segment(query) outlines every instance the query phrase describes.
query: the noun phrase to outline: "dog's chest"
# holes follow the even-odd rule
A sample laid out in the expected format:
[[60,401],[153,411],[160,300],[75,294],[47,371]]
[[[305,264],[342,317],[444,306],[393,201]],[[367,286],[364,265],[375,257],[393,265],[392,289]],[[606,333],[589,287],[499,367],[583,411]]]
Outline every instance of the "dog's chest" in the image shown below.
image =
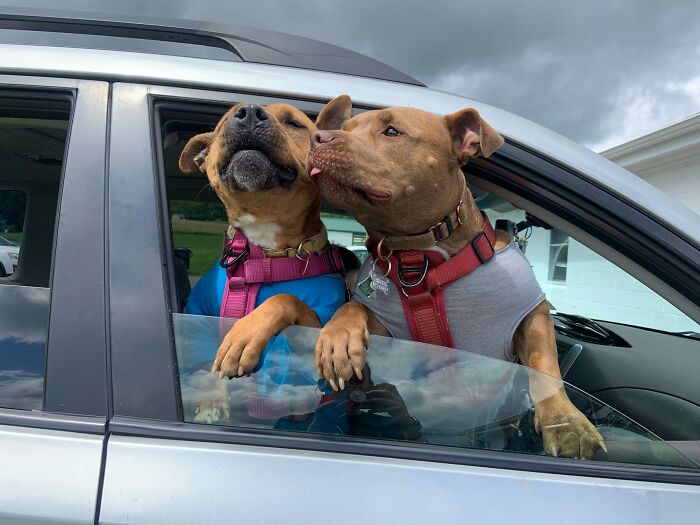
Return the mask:
[[246,236],[253,244],[267,248],[276,248],[276,239],[281,229],[280,225],[273,223],[261,223],[257,222],[255,217],[247,213],[242,215],[236,220],[232,222],[234,226],[242,229]]
[[[499,359],[512,360],[512,338],[515,330],[524,317],[545,299],[527,260],[514,243],[496,254],[492,260],[476,269],[470,274],[455,281],[445,289],[444,298],[448,322],[456,348]],[[369,279],[372,263],[369,257],[362,266],[353,299],[369,307],[394,337],[411,340],[411,336],[400,297],[401,291],[389,280],[370,283]]]

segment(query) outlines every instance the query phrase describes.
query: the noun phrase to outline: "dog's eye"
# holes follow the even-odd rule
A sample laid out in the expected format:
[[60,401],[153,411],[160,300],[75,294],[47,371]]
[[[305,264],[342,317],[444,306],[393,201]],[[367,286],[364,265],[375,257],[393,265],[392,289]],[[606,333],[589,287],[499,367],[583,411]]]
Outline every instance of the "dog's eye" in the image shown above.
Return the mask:
[[300,129],[300,128],[304,127],[301,124],[293,120],[285,120],[285,124],[291,127]]
[[384,130],[382,134],[389,137],[396,137],[400,135],[401,133],[393,127],[389,126]]

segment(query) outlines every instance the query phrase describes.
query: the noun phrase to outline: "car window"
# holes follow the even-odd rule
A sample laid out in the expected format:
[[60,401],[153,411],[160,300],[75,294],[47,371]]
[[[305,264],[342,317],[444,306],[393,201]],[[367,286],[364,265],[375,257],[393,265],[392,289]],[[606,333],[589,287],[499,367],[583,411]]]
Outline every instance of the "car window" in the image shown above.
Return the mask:
[[524,251],[547,298],[555,311],[609,322],[625,324],[672,333],[700,332],[700,325],[675,307],[662,297],[616,265],[567,234],[537,220],[531,221],[525,212],[494,196],[490,196],[481,204],[494,225],[498,220],[523,230],[515,233],[516,241]]
[[19,409],[42,409],[45,355],[50,295],[50,281],[54,234],[60,182],[69,126],[71,103],[66,97],[44,99],[0,96],[0,162],[3,168],[0,172],[0,406]]
[[[529,381],[535,376],[552,391],[565,390],[574,403],[596,426],[608,445],[608,453],[598,452],[594,459],[657,465],[687,466],[687,447],[698,449],[694,424],[672,430],[660,423],[662,410],[655,406],[649,418],[626,396],[616,400],[618,390],[596,380],[610,376],[597,371],[599,351],[633,347],[642,355],[630,334],[611,329],[612,323],[627,323],[643,329],[668,330],[666,344],[683,349],[700,342],[676,332],[696,329],[692,321],[647,288],[650,316],[640,315],[640,303],[624,286],[644,286],[599,256],[561,231],[555,230],[495,195],[476,192],[477,201],[495,225],[513,232],[514,243],[523,250],[552,306],[562,374],[574,384],[564,384],[510,363],[492,360],[465,352],[379,337],[373,338],[368,353],[369,370],[365,378],[338,396],[316,376],[313,351],[317,330],[291,327],[268,345],[259,369],[249,377],[225,380],[209,372],[220,341],[232,324],[188,308],[190,294],[206,306],[212,301],[192,291],[210,271],[216,276],[228,225],[224,209],[203,174],[182,174],[177,166],[180,153],[191,136],[211,130],[228,106],[204,106],[196,113],[189,104],[185,111],[168,106],[155,114],[167,208],[166,223],[170,230],[170,256],[173,320],[184,420],[190,423],[224,425],[279,431],[325,433],[354,437],[402,440],[416,443],[539,454],[544,454],[541,436],[535,429]],[[332,242],[347,247],[360,259],[367,258],[365,230],[350,216],[323,203],[321,216]],[[618,304],[596,295],[589,281],[608,270],[606,282],[622,283]],[[652,307],[674,319],[662,326],[652,314]],[[673,392],[674,399],[688,399],[684,392]],[[200,308],[214,316],[218,308]],[[700,393],[690,396],[700,405]]]
[[[215,270],[221,256],[228,224],[225,210],[204,174],[183,174],[178,167],[180,153],[190,138],[199,133],[211,131],[225,111],[230,105],[202,106],[201,113],[167,107],[157,112],[161,145],[160,154],[167,198],[167,217],[170,227],[171,262],[174,269],[174,308],[179,311],[184,311],[192,290],[202,277]],[[366,231],[360,224],[346,213],[332,208],[324,202],[321,217],[331,243],[348,248],[361,262],[368,256],[365,246]]]
[[515,364],[461,351],[384,337],[373,337],[368,353],[368,364],[361,380],[355,380],[342,392],[335,392],[323,381],[318,380],[314,364],[313,348],[319,330],[297,326],[288,328],[269,344],[256,371],[248,377],[223,380],[210,372],[212,351],[235,322],[231,319],[175,314],[173,318],[185,422],[226,425],[286,432],[304,432],[342,436],[405,441],[415,443],[544,455],[542,440],[533,425],[534,410],[531,383],[540,381],[540,392],[553,393],[564,387],[570,399],[595,425],[606,441],[608,452],[598,452],[593,460],[640,463],[694,468],[694,464],[673,447],[610,407],[562,382]]

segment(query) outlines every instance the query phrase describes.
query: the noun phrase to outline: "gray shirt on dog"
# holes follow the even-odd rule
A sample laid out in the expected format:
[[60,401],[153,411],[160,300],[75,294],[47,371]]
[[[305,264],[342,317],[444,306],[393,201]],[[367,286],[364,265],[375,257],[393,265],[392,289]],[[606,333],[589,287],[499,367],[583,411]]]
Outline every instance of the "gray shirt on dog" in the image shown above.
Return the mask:
[[[452,336],[456,348],[499,359],[513,361],[512,340],[515,331],[520,323],[545,297],[526,258],[515,243],[511,242],[508,246],[497,252],[490,261],[478,267],[469,274],[448,285],[444,292],[445,307]],[[366,259],[360,269],[356,287],[352,299],[368,307],[377,317],[393,337],[411,340],[411,335],[399,295],[401,291],[388,279],[381,279],[370,287],[368,282],[361,286],[370,274],[372,266],[371,254]]]

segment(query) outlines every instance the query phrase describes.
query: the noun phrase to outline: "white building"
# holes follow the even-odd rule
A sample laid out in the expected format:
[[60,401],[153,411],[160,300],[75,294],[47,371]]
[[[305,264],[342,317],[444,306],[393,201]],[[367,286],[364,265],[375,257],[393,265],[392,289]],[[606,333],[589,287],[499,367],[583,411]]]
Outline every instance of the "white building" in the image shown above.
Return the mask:
[[700,114],[696,114],[676,123],[608,150],[601,153],[605,157],[634,173],[660,189],[697,213],[700,213]]

